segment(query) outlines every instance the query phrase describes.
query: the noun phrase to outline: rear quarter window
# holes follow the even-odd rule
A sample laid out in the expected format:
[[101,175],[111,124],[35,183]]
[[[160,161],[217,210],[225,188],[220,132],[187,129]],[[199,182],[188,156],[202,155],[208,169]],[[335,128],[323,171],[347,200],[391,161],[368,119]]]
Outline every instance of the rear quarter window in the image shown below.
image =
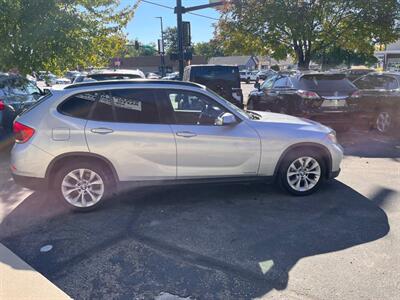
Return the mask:
[[73,96],[69,98],[60,104],[58,108],[58,111],[63,114],[69,116],[83,119],[87,119],[90,111],[97,98],[99,94],[97,93],[82,93]]

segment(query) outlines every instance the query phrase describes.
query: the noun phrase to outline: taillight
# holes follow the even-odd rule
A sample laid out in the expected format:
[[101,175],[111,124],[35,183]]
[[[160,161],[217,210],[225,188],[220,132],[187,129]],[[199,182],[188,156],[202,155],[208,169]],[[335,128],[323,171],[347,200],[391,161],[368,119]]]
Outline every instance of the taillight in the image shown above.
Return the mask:
[[0,111],[1,111],[5,109],[5,105],[3,101],[3,100],[0,99]]
[[350,98],[354,99],[358,99],[362,97],[360,96],[362,96],[360,91],[356,90],[358,91],[353,92],[350,97]]
[[305,99],[313,100],[320,99],[320,97],[317,93],[310,91],[303,90],[299,90],[298,89],[297,94],[304,99]]
[[13,129],[15,140],[16,143],[24,143],[26,142],[34,135],[35,131],[34,129],[23,124],[18,122],[14,122]]

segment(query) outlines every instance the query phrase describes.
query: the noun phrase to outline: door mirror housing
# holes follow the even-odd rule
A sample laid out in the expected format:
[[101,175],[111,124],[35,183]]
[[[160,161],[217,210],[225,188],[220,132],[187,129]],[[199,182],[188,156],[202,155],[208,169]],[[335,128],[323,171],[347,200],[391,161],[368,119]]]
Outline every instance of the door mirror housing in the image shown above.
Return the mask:
[[257,81],[254,85],[254,89],[255,88],[258,90],[262,89],[261,88],[261,84],[258,82]]
[[220,126],[231,125],[236,124],[237,122],[236,118],[233,114],[229,113],[225,113],[223,114],[217,118],[216,123],[216,125]]

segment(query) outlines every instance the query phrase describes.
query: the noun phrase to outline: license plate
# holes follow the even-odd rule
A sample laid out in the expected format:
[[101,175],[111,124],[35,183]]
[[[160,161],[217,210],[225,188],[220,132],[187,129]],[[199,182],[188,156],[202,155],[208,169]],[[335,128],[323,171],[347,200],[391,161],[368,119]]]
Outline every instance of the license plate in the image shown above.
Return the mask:
[[336,108],[341,107],[347,107],[347,103],[346,100],[324,100],[321,106],[322,107]]

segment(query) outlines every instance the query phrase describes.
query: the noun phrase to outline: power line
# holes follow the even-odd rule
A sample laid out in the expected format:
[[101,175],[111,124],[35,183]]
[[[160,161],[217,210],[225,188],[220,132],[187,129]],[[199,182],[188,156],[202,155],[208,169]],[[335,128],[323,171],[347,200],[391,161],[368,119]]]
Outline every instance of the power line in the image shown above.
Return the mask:
[[[146,0],[142,0],[142,2],[149,4],[150,4],[164,8],[174,10],[174,7],[172,7],[161,4]],[[190,12],[187,13],[196,16],[205,18],[217,21],[219,21],[219,19],[204,15],[196,13]]]

